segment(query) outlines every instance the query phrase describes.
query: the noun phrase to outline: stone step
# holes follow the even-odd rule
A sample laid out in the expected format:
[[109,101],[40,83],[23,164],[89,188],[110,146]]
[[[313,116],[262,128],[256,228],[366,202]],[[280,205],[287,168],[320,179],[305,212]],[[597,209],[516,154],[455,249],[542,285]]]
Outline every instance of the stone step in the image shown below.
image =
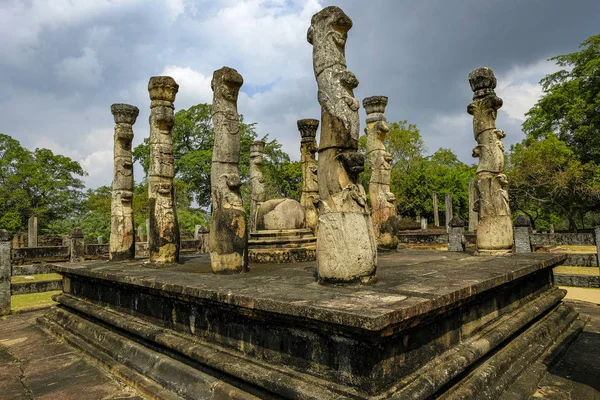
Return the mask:
[[555,282],[556,285],[576,287],[600,288],[600,268],[596,267],[568,266],[560,266],[553,269]]
[[272,263],[276,264],[285,263],[296,263],[316,260],[316,245],[305,245],[298,248],[265,248],[256,249],[249,248],[249,263]]
[[257,248],[263,249],[268,248],[297,248],[312,244],[316,244],[316,237],[312,236],[313,237],[282,237],[271,239],[251,239],[247,242],[250,249]]
[[288,230],[262,230],[250,233],[250,239],[269,239],[283,237],[314,237],[313,232],[309,229],[290,229]]

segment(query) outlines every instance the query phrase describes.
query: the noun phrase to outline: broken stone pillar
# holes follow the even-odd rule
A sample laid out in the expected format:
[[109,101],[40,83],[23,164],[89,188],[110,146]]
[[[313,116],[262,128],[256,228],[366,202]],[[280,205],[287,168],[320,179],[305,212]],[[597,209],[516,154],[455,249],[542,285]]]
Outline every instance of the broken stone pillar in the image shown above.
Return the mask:
[[476,192],[473,178],[469,178],[469,193],[468,191],[469,217],[468,228],[469,232],[473,232],[476,230],[478,221],[478,213],[474,209],[476,202]]
[[11,238],[7,230],[3,229],[0,229],[0,316],[7,315],[10,313],[11,307]]
[[85,253],[84,234],[79,228],[74,228],[71,232],[69,236],[70,244],[69,242],[70,252],[70,256],[69,261],[72,263],[82,262],[86,259],[84,257]]
[[496,127],[497,110],[503,105],[502,99],[496,96],[494,90],[497,82],[492,70],[483,67],[473,70],[469,75],[469,83],[474,94],[473,101],[467,108],[467,112],[473,116],[473,128],[475,138],[478,144],[473,150],[473,156],[479,158],[479,165],[476,173],[477,181],[477,200],[474,208],[479,214],[479,221],[477,239],[478,253],[505,253],[511,251],[513,244],[513,229],[507,189],[508,183],[507,176],[503,173],[504,165],[504,144],[499,140],[505,137],[505,133]]
[[369,188],[373,225],[376,238],[379,239],[381,224],[385,222],[391,216],[396,216],[396,198],[390,189],[391,173],[391,163],[392,159],[391,154],[386,151],[384,142],[389,130],[384,114],[388,99],[386,96],[374,96],[363,99],[363,105],[367,114],[365,133],[367,138],[366,147],[366,155],[369,161],[371,168],[371,174]]
[[28,223],[28,247],[38,247],[38,221],[36,216],[33,216],[29,218]]
[[211,173],[211,189],[212,211],[210,225],[209,244],[212,272],[217,273],[227,274],[247,272],[248,256],[248,244],[246,214],[244,209],[240,190],[241,182],[239,171],[240,145],[241,133],[239,127],[239,117],[237,109],[237,102],[239,91],[243,83],[243,78],[235,69],[224,67],[214,72],[211,83],[211,87],[214,93],[213,100],[212,116],[214,131],[214,144]]
[[134,184],[132,150],[133,130],[132,126],[136,121],[139,111],[137,107],[126,104],[112,104],[111,109],[115,122],[114,135],[114,172],[112,186],[111,211],[111,230],[109,244],[109,259],[113,261],[130,260],[135,259],[135,236],[133,216],[133,196]]
[[251,191],[250,218],[250,228],[252,232],[256,231],[256,220],[257,212],[260,206],[266,199],[265,181],[262,173],[263,157],[265,142],[263,141],[255,141],[250,148],[250,169]]
[[159,263],[175,263],[179,260],[180,240],[179,228],[175,209],[173,180],[174,176],[174,161],[171,131],[174,123],[174,101],[179,87],[173,78],[166,76],[150,77],[148,88],[151,101],[150,128],[150,159],[148,188],[149,192],[149,221],[148,241],[149,261]]
[[423,231],[427,231],[428,229],[428,222],[426,218],[421,218],[420,222],[421,224],[421,230]]
[[555,229],[553,224],[550,224],[549,227],[549,233],[553,234],[555,233]]
[[445,220],[447,229],[449,228],[449,224],[453,217],[453,211],[452,196],[450,193],[446,193],[445,196]]
[[448,251],[459,252],[465,251],[464,225],[464,221],[457,216],[451,219],[449,223],[448,240]]
[[315,14],[307,34],[307,41],[313,45],[313,65],[318,87],[318,99],[322,108],[318,166],[319,180],[319,216],[317,243],[317,261],[318,279],[320,283],[367,283],[376,281],[377,247],[365,191],[358,181],[358,176],[364,169],[364,156],[358,152],[360,121],[358,113],[359,103],[352,92],[358,85],[358,79],[346,68],[345,45],[348,30],[353,26],[350,18],[338,7],[330,6]]
[[532,248],[530,238],[530,223],[529,218],[522,214],[519,214],[514,221],[514,235],[515,253],[528,253],[532,252]]
[[143,242],[144,240],[144,234],[143,227],[142,225],[138,225],[137,231],[137,235],[139,238],[140,242]]
[[434,226],[439,227],[439,215],[438,202],[438,198],[436,193],[434,193],[433,196],[433,204],[434,222]]
[[304,209],[305,215],[305,226],[316,233],[318,224],[319,217],[317,207],[319,200],[319,192],[316,155],[318,149],[316,141],[316,134],[319,124],[319,120],[313,119],[302,119],[297,121],[297,126],[301,136],[301,163],[303,183],[302,186],[302,193],[300,203]]

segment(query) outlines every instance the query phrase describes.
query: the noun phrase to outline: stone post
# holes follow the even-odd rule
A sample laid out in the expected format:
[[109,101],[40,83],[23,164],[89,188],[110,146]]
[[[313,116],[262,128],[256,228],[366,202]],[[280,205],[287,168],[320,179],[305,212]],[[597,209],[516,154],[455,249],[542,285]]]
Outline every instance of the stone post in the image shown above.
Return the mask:
[[70,242],[69,247],[70,245],[70,257],[69,262],[74,263],[82,262],[86,259],[84,257],[85,251],[84,236],[82,231],[78,228],[74,228],[71,232],[69,236]]
[[513,228],[507,189],[508,181],[506,176],[503,172],[504,166],[504,144],[499,140],[505,137],[504,131],[496,128],[497,111],[503,104],[502,99],[496,96],[494,90],[497,82],[492,70],[483,67],[473,70],[469,75],[469,83],[474,94],[473,101],[467,108],[467,112],[473,116],[473,128],[475,138],[478,144],[473,150],[473,156],[479,158],[479,165],[476,173],[477,179],[477,199],[475,207],[475,211],[479,212],[479,221],[477,239],[478,253],[487,254],[511,252],[513,245]]
[[263,157],[265,142],[263,141],[255,141],[250,148],[250,169],[251,191],[250,218],[250,228],[251,232],[256,231],[256,217],[259,207],[266,199],[265,181],[262,173]]
[[449,226],[448,237],[449,240],[448,245],[448,251],[459,252],[465,251],[464,225],[464,221],[457,216],[452,218],[449,222]]
[[439,221],[439,215],[438,202],[438,198],[436,193],[434,193],[433,196],[433,204],[434,222],[434,226],[438,227],[440,226]]
[[28,223],[28,247],[38,247],[38,221],[36,216],[33,216],[29,218]]
[[600,268],[600,217],[595,218],[595,223],[594,236],[596,245],[597,263],[597,264]]
[[11,238],[7,230],[0,229],[0,316],[7,315],[10,313],[11,307]]
[[379,238],[381,224],[385,222],[391,216],[396,216],[396,199],[394,195],[390,190],[391,172],[391,154],[386,151],[384,142],[389,130],[384,114],[388,99],[386,96],[374,96],[363,99],[363,105],[367,114],[365,133],[367,138],[366,147],[366,155],[371,167],[371,174],[369,188],[373,225],[376,238]]
[[144,240],[144,234],[143,227],[142,225],[138,225],[137,230],[137,235],[139,238],[140,242],[143,242]]
[[297,126],[301,136],[301,163],[303,183],[302,186],[302,193],[300,202],[304,209],[305,213],[305,227],[311,229],[315,234],[317,231],[319,217],[317,207],[319,200],[319,192],[316,155],[318,148],[316,141],[316,134],[319,124],[319,120],[313,119],[302,119],[297,121]]
[[549,227],[549,233],[554,234],[555,232],[555,228],[553,224],[550,224]]
[[529,218],[522,214],[519,214],[514,221],[514,235],[515,253],[528,253],[532,252],[532,248],[530,240],[530,235],[531,231]]
[[136,121],[139,111],[137,107],[126,104],[112,104],[111,109],[115,122],[114,135],[114,172],[112,186],[111,211],[111,229],[109,245],[109,259],[113,261],[131,260],[135,259],[135,236],[133,216],[133,196],[134,184],[132,150],[133,130],[132,126]]
[[421,224],[421,230],[423,231],[427,231],[428,229],[428,223],[427,218],[421,218],[420,222]]
[[447,229],[449,228],[450,221],[452,220],[453,216],[453,206],[452,197],[451,193],[446,193],[445,196],[445,221]]
[[474,210],[476,202],[476,192],[473,178],[469,178],[469,190],[468,194],[469,208],[469,217],[468,228],[469,232],[473,232],[476,230],[478,221],[478,213]]
[[364,169],[364,156],[358,152],[358,144],[360,119],[358,113],[359,103],[352,91],[359,85],[356,76],[346,68],[345,47],[347,33],[352,26],[352,20],[337,6],[330,6],[313,15],[307,35],[308,42],[313,45],[313,65],[318,87],[318,100],[321,106],[321,130],[318,162],[319,180],[319,216],[317,243],[317,270],[319,283],[368,283],[376,281],[377,247],[365,191],[357,177]]
[[200,225],[195,225],[194,236],[194,240],[199,240],[201,238],[202,226]]
[[146,237],[147,247],[149,247],[149,243],[151,239],[149,234],[150,232],[150,220],[151,219],[147,218],[145,223],[146,227]]
[[209,238],[209,248],[212,271],[216,273],[228,274],[246,272],[248,263],[248,240],[246,216],[240,191],[241,181],[239,173],[240,143],[241,135],[239,127],[239,117],[237,109],[237,102],[239,91],[243,83],[243,78],[235,69],[224,67],[214,72],[211,83],[211,87],[214,93],[213,100],[212,116],[214,131],[214,144],[211,173],[211,191],[212,209]]
[[97,243],[98,245],[102,245],[103,243],[103,238],[102,236],[98,236],[97,239]]
[[179,87],[173,78],[165,76],[150,77],[148,88],[151,101],[150,128],[150,159],[148,188],[149,192],[149,212],[150,228],[148,232],[148,241],[149,261],[159,263],[175,263],[179,260],[180,236],[174,201],[174,188],[173,184],[174,172],[174,161],[171,131],[174,123],[174,101]]

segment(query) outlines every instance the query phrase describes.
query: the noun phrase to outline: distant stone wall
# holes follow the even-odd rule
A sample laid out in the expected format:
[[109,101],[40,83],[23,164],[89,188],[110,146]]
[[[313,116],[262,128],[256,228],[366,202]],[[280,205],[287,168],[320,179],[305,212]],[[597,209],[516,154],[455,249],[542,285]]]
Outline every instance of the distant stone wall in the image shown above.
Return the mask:
[[594,246],[596,245],[593,233],[531,233],[530,235],[531,245],[535,247],[539,247],[551,245],[587,245]]
[[413,232],[411,233],[401,233],[397,235],[399,243],[410,244],[448,244],[448,233],[429,233],[425,232],[421,233],[417,232]]
[[18,265],[42,262],[54,262],[69,261],[69,246],[51,246],[49,247],[31,247],[15,248],[11,249],[11,264]]

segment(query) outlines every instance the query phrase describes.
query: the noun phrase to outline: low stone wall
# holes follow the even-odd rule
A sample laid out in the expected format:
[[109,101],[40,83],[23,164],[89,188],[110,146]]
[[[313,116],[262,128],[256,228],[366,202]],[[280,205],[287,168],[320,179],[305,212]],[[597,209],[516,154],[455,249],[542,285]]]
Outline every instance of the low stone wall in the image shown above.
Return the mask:
[[575,254],[571,253],[571,254],[567,253],[567,259],[564,264],[568,266],[576,266],[597,267],[598,265],[598,260],[596,254]]
[[448,233],[429,233],[425,232],[421,233],[417,232],[412,232],[410,233],[401,233],[397,235],[399,243],[410,244],[448,244]]
[[108,259],[109,253],[109,244],[85,244],[85,259]]
[[596,245],[594,235],[593,233],[531,233],[530,238],[531,244],[534,248],[551,245],[587,245],[594,246]]
[[49,265],[44,262],[40,263],[24,265],[12,265],[12,276],[19,276],[28,275],[43,274],[52,273],[53,271]]
[[62,290],[63,286],[63,282],[61,278],[60,280],[35,281],[27,282],[11,283],[11,295],[28,294],[44,292],[51,291]]
[[11,249],[11,260],[12,264],[17,265],[27,264],[46,261],[47,262],[52,262],[69,261],[69,246],[53,246],[49,247],[15,248]]

